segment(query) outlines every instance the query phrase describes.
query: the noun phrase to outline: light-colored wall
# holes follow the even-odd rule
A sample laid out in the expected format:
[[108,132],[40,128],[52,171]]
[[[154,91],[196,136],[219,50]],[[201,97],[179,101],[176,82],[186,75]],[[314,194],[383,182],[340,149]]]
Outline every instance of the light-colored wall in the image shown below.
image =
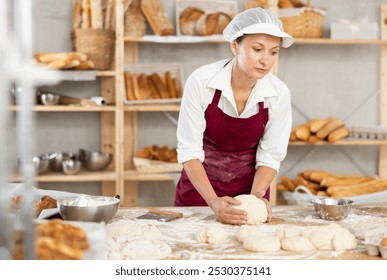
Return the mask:
[[[379,109],[378,103],[379,77],[379,50],[377,46],[361,45],[315,46],[295,45],[288,49],[281,50],[279,76],[288,84],[292,94],[294,125],[299,124],[318,116],[327,117],[331,115],[343,119],[349,128],[355,125],[378,125]],[[293,176],[306,169],[321,169],[338,173],[362,173],[367,176],[377,174],[378,147],[372,146],[338,147],[299,147],[289,146],[288,155],[282,165],[279,175]],[[37,117],[38,131],[38,152],[64,151],[77,152],[79,148],[100,149],[100,129],[98,113],[39,113]],[[35,0],[34,15],[34,51],[71,51],[71,0]],[[231,56],[228,44],[140,44],[139,55],[139,63],[154,63],[177,62],[182,63],[185,78],[196,68],[204,64]],[[361,0],[313,0],[312,5],[326,8],[325,36],[329,37],[329,23],[342,18],[353,19],[366,17],[379,23],[379,4],[387,2],[382,0],[365,1]],[[139,148],[154,144],[176,146],[175,127],[161,112],[140,113],[138,141]],[[140,206],[162,205],[172,205],[174,197],[174,182],[155,183],[141,182],[140,187]],[[64,82],[51,89],[60,93],[82,97],[98,95],[99,89],[98,83],[88,82]],[[44,183],[39,187],[97,194],[99,190],[99,183]],[[163,0],[171,20],[175,21],[174,1]],[[239,9],[242,10],[244,1],[239,0]],[[178,113],[171,113],[177,119]]]

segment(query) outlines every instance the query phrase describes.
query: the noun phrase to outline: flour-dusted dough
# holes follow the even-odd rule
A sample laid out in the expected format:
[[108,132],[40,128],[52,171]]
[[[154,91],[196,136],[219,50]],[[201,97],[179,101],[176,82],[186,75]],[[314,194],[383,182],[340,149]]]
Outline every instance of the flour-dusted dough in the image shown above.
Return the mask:
[[355,236],[349,231],[336,223],[333,223],[327,226],[316,227],[310,234],[309,239],[319,250],[329,250],[342,251],[354,249],[357,245],[357,241]]
[[237,206],[234,206],[234,208],[243,210],[247,211],[248,215],[248,219],[246,223],[249,225],[255,225],[263,223],[267,221],[268,215],[266,204],[260,199],[253,195],[239,195],[234,198],[242,202],[242,204]]
[[196,240],[200,243],[204,243],[215,244],[222,243],[228,240],[228,235],[225,229],[224,229],[219,225],[213,225],[205,228],[199,231],[196,236]]
[[292,236],[281,240],[281,247],[283,250],[295,252],[303,252],[313,250],[315,249],[315,247],[308,239],[308,238],[301,236]]
[[281,247],[281,244],[280,239],[275,236],[261,236],[249,235],[244,239],[243,244],[243,248],[250,251],[259,252],[272,252],[279,251]]
[[357,240],[355,236],[351,233],[349,232],[347,233],[343,231],[334,235],[332,242],[333,246],[333,249],[336,251],[341,251],[352,250],[356,248],[357,246]]
[[285,227],[278,230],[277,230],[275,235],[279,238],[281,239],[288,238],[294,236],[302,236],[304,231],[304,230],[302,227],[290,225],[289,226],[285,226]]
[[251,235],[255,237],[258,237],[261,233],[261,231],[258,226],[252,225],[242,225],[239,229],[236,237],[237,237],[238,242],[240,242],[242,243],[246,237]]

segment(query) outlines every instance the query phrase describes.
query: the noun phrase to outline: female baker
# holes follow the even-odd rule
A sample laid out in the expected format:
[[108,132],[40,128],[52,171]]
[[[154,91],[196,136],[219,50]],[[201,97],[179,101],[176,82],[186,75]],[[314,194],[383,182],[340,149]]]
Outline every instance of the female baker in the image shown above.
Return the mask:
[[229,43],[234,57],[203,66],[192,73],[186,82],[182,99],[177,131],[178,144],[177,148],[178,160],[184,167],[175,193],[175,206],[210,206],[219,221],[230,224],[245,224],[248,213],[230,206],[241,204],[234,196],[242,194],[252,194],[264,200],[267,206],[270,220],[271,212],[269,204],[269,186],[279,169],[281,162],[285,157],[292,124],[290,91],[286,85],[270,72],[278,58],[280,47],[288,48],[295,40],[283,31],[282,24],[278,17],[266,10],[259,8],[253,8],[240,13],[230,22],[223,32],[225,38]]

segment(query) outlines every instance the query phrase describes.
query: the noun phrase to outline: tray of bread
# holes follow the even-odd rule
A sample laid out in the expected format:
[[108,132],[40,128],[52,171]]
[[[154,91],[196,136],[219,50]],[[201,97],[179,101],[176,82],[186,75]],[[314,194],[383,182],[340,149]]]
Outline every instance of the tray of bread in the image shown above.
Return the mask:
[[138,151],[133,159],[133,163],[137,171],[147,173],[151,173],[155,172],[162,173],[167,173],[180,172],[182,169],[182,164],[177,163],[177,153],[175,148],[171,148],[166,145],[163,146],[154,145],[150,146],[147,146]]
[[128,105],[135,104],[152,104],[175,103],[180,103],[184,81],[181,65],[178,63],[168,63],[166,64],[137,64],[125,65],[124,71],[125,89],[125,94],[124,103]]
[[219,0],[205,1],[198,0],[194,1],[190,0],[176,0],[176,19],[177,35],[200,36],[209,36],[218,34],[222,34],[223,30],[238,12],[238,1],[223,1]]

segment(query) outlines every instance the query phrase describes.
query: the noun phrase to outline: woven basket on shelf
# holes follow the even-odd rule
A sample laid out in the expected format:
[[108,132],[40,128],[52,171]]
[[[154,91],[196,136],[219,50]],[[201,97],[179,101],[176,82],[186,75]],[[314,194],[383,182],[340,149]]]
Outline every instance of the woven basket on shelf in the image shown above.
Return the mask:
[[85,53],[88,57],[88,59],[92,60],[95,64],[95,69],[100,70],[106,70],[110,69],[114,58],[115,40],[115,31],[107,29],[75,29],[71,35],[73,43],[73,47],[74,51]]
[[308,0],[306,6],[302,8],[286,9],[280,9],[280,18],[283,24],[284,31],[293,36],[293,37],[304,38],[322,38],[324,33],[325,10],[321,9],[322,8],[311,7],[310,0]]

